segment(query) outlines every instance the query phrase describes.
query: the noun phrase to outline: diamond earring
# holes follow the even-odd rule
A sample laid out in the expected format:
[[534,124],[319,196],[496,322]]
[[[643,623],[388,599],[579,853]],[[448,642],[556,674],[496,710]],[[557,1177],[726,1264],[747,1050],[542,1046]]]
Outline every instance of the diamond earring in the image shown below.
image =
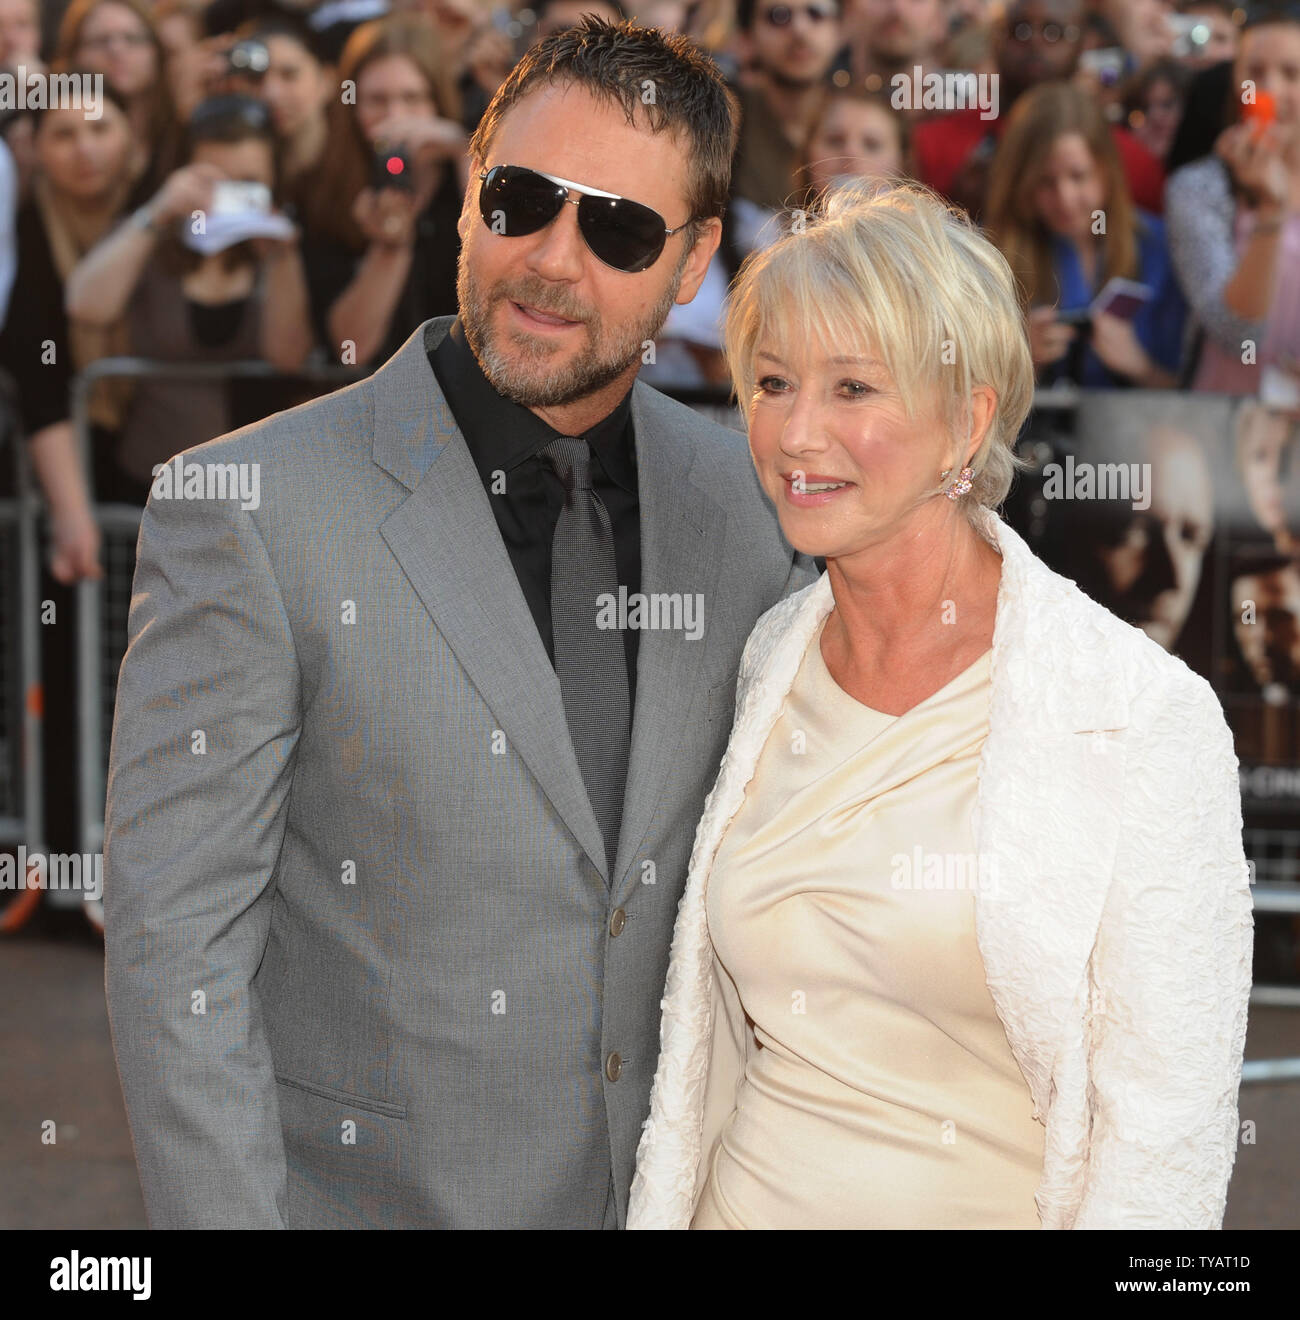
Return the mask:
[[[957,480],[949,487],[945,493],[950,500],[956,500],[971,490],[973,484],[974,470],[970,465],[962,468]],[[944,469],[940,479],[945,481],[953,469]]]

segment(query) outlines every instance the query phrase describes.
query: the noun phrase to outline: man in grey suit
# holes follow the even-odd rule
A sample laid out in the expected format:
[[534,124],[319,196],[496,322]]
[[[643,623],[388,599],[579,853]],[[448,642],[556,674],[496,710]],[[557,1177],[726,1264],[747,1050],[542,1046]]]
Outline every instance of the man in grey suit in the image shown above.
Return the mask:
[[[692,299],[718,242],[734,137],[733,105],[711,62],[679,36],[589,19],[538,44],[504,83],[470,144],[474,167],[461,218],[460,317],[430,320],[370,379],[190,451],[145,509],[111,751],[106,831],[107,990],[114,1040],[149,1217],[153,1226],[621,1227],[653,1074],[670,939],[697,821],[730,730],[738,659],[757,616],[814,574],[783,540],[741,439],[635,380],[643,354],[673,303]],[[193,472],[258,473],[258,499],[179,497]]]

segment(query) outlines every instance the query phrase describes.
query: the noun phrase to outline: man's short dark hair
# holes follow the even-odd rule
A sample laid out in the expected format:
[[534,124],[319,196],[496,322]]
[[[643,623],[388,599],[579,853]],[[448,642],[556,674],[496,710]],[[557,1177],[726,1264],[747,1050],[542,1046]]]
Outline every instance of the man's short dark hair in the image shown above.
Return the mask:
[[[505,115],[522,97],[544,85],[578,85],[597,98],[622,107],[630,124],[637,125],[640,114],[655,133],[673,130],[682,135],[688,164],[686,205],[693,222],[687,233],[689,251],[701,235],[700,217],[722,217],[726,206],[739,123],[739,105],[714,61],[693,41],[681,35],[629,22],[614,24],[593,14],[584,14],[578,23],[548,35],[528,50],[496,92],[468,143],[471,155],[486,163],[493,139]],[[664,217],[671,225],[678,217]]]

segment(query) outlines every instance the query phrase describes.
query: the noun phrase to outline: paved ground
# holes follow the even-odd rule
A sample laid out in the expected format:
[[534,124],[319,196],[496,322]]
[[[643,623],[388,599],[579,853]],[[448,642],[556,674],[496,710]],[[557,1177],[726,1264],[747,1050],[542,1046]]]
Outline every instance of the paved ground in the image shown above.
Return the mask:
[[[0,945],[0,1093],[4,1097],[6,1121],[0,1124],[0,1227],[87,1228],[145,1226],[145,1218],[109,1038],[103,992],[102,947],[90,932],[43,917]],[[1227,1228],[1300,1228],[1300,1081],[1242,1088],[1240,1117],[1255,1124],[1255,1143],[1240,1148],[1224,1221]],[[1300,1010],[1253,1008],[1246,1058],[1300,1056]],[[58,1138],[53,1145],[41,1144],[42,1125],[52,1120]]]

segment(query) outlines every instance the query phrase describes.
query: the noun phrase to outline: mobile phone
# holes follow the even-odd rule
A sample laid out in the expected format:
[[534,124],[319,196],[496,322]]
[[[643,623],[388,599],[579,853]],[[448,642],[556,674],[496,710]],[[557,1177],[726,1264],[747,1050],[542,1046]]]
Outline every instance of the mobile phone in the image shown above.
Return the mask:
[[1122,46],[1082,51],[1079,57],[1080,67],[1096,76],[1102,87],[1114,87],[1123,76],[1127,66],[1127,55]]
[[1210,26],[1204,19],[1194,15],[1168,14],[1165,19],[1173,34],[1173,54],[1180,59],[1199,56],[1209,41],[1212,34]]
[[222,215],[269,214],[271,207],[271,191],[266,185],[252,181],[222,179],[213,184],[211,211],[212,216]]
[[1092,303],[1091,311],[1104,313],[1131,321],[1154,295],[1154,290],[1149,286],[1133,281],[1117,277],[1107,282]]

